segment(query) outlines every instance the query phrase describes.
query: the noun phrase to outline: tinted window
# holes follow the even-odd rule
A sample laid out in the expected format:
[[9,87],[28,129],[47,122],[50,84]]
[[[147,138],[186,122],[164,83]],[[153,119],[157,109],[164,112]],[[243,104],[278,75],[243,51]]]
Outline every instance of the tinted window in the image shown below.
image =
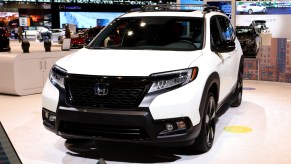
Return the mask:
[[239,36],[247,36],[245,35],[250,36],[254,35],[254,30],[251,28],[236,28],[236,35]]
[[224,44],[228,44],[229,42],[234,41],[235,37],[234,29],[233,29],[231,24],[228,18],[223,16],[215,16],[213,17],[212,17],[210,22],[211,40],[211,45],[212,51],[214,47],[215,48],[219,47]]
[[225,17],[221,16],[216,17],[218,18],[219,25],[220,25],[222,40],[225,41],[233,41],[235,37],[234,32],[234,30],[231,24],[230,20]]
[[92,43],[89,48],[111,48],[134,49],[154,49],[177,50],[192,50],[201,49],[203,41],[203,18],[191,18],[169,17],[144,17],[142,18],[126,18],[118,19],[114,21],[105,29],[102,32]]

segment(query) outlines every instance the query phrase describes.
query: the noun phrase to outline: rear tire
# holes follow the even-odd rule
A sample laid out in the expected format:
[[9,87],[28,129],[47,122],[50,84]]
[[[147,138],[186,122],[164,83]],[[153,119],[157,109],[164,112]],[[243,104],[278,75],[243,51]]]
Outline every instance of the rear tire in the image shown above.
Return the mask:
[[242,101],[243,85],[243,72],[241,71],[239,71],[238,79],[237,84],[236,90],[233,96],[235,97],[234,101],[232,102],[231,107],[236,107],[240,106]]
[[216,117],[217,104],[213,93],[209,92],[207,96],[206,102],[204,106],[204,112],[203,116],[201,120],[202,121],[201,130],[199,135],[191,147],[197,153],[204,153],[210,150],[213,144],[215,135]]
[[250,8],[248,11],[248,14],[252,14],[253,12],[252,8],[251,10]]

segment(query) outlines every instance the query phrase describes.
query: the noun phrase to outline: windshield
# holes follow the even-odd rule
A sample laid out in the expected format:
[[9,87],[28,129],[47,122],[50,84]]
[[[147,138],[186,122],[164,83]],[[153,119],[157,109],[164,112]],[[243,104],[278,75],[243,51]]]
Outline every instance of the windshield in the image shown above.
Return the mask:
[[254,34],[253,29],[251,28],[237,28],[236,31],[236,35],[239,36],[253,36]]
[[174,50],[196,50],[202,48],[203,38],[203,18],[171,17],[141,17],[136,18],[129,17],[131,18],[120,18],[115,20],[104,29],[87,48],[98,48],[123,49],[151,49]]

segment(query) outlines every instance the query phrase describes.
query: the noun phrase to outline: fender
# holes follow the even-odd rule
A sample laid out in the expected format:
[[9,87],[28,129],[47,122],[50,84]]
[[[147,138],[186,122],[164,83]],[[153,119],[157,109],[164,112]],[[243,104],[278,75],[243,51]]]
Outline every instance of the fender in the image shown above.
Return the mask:
[[[202,96],[200,103],[201,101],[199,108],[200,115],[201,119],[204,113],[205,104],[208,92],[211,90],[212,90],[214,95],[216,99],[216,103],[218,103],[219,96],[220,80],[219,76],[217,72],[213,72],[208,78],[205,84],[205,85]],[[198,124],[201,124],[201,120],[200,123]]]

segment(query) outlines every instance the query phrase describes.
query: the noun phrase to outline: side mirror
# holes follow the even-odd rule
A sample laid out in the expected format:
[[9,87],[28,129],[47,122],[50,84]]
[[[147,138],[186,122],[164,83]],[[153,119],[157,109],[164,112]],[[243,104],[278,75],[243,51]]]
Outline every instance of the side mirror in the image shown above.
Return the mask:
[[227,42],[222,42],[222,43],[217,45],[212,48],[213,51],[219,53],[231,52],[231,51],[235,50],[236,46],[235,47],[235,42],[233,41],[225,41]]

